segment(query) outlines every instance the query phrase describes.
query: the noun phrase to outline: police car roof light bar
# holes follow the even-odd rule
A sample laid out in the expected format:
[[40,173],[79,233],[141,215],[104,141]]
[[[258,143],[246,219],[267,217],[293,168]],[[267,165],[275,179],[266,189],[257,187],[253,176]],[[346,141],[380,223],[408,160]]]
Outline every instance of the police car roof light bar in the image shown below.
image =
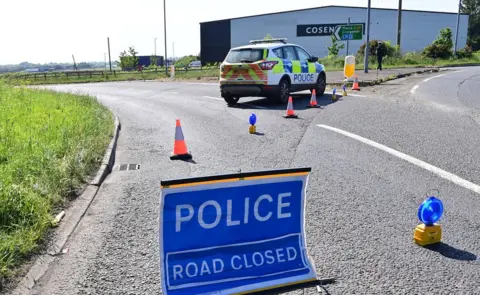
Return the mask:
[[270,43],[282,43],[286,44],[287,42],[287,38],[273,38],[273,39],[255,40],[250,40],[249,44],[253,44]]

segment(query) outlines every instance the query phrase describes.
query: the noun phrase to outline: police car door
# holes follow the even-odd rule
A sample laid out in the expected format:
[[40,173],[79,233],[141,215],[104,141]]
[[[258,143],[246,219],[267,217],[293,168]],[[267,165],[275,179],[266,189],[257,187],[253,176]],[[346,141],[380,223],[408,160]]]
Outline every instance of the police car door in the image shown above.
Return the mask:
[[315,88],[315,85],[318,78],[318,74],[316,68],[315,62],[309,62],[310,54],[300,47],[295,45],[294,49],[295,48],[301,68],[301,83],[304,89],[311,89]]
[[284,46],[283,48],[282,46],[283,52],[283,61],[284,69],[285,73],[289,75],[290,76],[291,84],[291,89],[292,91],[296,91],[296,89],[300,82],[298,80],[298,73],[300,73],[300,68],[299,63],[297,60],[296,52],[294,48],[291,46]]

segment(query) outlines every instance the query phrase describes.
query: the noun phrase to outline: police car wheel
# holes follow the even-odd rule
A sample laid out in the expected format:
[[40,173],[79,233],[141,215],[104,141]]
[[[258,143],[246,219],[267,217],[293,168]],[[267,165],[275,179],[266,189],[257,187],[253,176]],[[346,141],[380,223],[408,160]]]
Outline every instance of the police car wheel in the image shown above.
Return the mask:
[[324,73],[321,73],[318,78],[316,86],[316,94],[317,96],[321,96],[324,94],[326,87],[326,77]]
[[228,106],[232,106],[239,102],[240,97],[236,96],[226,95],[225,94],[224,99],[228,105]]
[[289,80],[283,79],[280,81],[279,88],[279,92],[277,98],[279,102],[283,103],[287,103],[290,93],[290,85],[288,81]]

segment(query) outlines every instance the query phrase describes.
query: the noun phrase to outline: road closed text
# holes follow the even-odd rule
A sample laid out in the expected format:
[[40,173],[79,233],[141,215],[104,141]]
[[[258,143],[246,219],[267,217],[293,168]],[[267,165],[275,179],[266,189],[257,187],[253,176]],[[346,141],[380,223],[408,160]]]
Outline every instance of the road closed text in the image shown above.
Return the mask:
[[[250,243],[247,245],[231,245],[225,248],[201,251],[193,251],[186,253],[175,253],[169,254],[168,261],[169,272],[168,279],[171,286],[195,283],[201,281],[203,282],[219,278],[226,279],[242,277],[248,273],[257,273],[263,275],[292,270],[297,270],[305,267],[301,256],[302,254],[298,235],[292,235],[292,236],[277,240],[272,240],[259,243]],[[219,251],[222,251],[223,255],[218,255]]]

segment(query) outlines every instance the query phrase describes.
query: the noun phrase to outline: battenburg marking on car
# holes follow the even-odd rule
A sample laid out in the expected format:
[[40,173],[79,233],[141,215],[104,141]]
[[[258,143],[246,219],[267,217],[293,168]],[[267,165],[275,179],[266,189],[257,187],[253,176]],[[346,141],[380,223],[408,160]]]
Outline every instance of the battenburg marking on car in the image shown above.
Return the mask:
[[247,66],[242,65],[238,66],[232,65],[226,65],[223,70],[221,74],[222,79],[229,81],[233,81],[239,78],[243,78],[244,80],[253,81],[258,81],[259,83],[263,83],[267,81],[266,71],[263,71],[258,64],[251,64]]

